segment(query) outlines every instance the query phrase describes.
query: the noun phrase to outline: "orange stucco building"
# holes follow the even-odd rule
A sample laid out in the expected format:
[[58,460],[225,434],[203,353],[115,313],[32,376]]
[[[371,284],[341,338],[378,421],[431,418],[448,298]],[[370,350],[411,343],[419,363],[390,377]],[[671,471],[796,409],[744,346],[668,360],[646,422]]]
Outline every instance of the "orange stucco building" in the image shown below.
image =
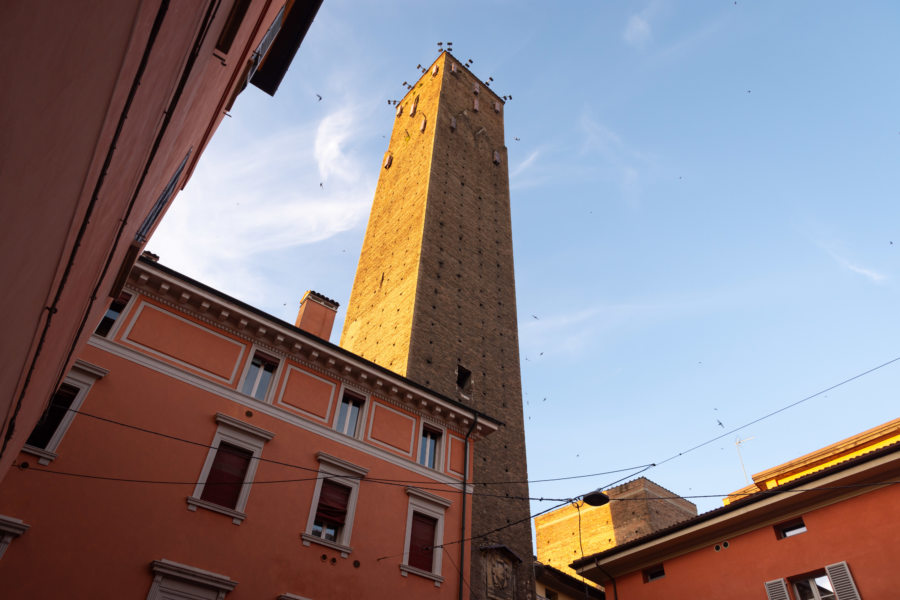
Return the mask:
[[900,528],[900,459],[900,418],[754,476],[755,485],[732,494],[724,507],[616,547],[573,562],[576,571],[605,587],[609,599],[620,600],[714,598],[788,600],[869,600],[896,597],[900,582],[895,566]]
[[306,294],[296,326],[285,323],[162,266],[146,255],[135,266],[123,287],[127,297],[120,311],[103,320],[67,375],[47,414],[29,438],[0,490],[0,585],[4,598],[50,598],[62,591],[74,598],[116,597],[249,599],[358,598],[467,598],[471,512],[462,490],[470,490],[472,445],[501,425],[489,417],[327,342],[336,303],[314,292]]
[[0,49],[4,58],[0,71],[5,86],[0,98],[0,195],[4,212],[0,224],[0,282],[0,311],[13,316],[4,334],[4,359],[0,364],[0,481],[74,360],[121,287],[121,283],[177,191],[183,188],[216,128],[248,81],[271,94],[276,90],[322,0],[86,0],[74,2],[32,1],[4,2],[0,11]]

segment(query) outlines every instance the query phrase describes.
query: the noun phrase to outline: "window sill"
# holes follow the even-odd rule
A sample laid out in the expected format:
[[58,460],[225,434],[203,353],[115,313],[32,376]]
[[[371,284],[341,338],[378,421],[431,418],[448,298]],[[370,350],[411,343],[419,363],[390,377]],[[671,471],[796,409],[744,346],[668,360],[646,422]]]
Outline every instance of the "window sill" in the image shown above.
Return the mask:
[[240,525],[246,517],[246,513],[245,513],[194,497],[187,497],[188,510],[195,511],[198,507],[230,516],[235,525]]
[[434,580],[435,587],[439,587],[444,580],[444,578],[434,573],[427,571],[405,564],[401,564],[399,567],[403,576],[405,577],[410,573],[424,578]]
[[57,453],[26,444],[22,448],[22,452],[24,452],[38,457],[38,463],[41,465],[49,465],[53,460],[57,458]]
[[352,551],[352,547],[341,544],[320,538],[304,532],[301,536],[304,546],[310,546],[311,543],[315,543],[339,551],[342,558],[347,558]]

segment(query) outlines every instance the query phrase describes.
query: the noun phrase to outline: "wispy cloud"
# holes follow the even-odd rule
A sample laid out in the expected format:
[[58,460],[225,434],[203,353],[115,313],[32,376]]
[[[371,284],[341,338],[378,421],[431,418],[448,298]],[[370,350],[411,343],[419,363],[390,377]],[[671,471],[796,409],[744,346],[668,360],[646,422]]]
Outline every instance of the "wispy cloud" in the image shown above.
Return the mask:
[[652,1],[641,11],[631,15],[628,19],[622,34],[623,40],[628,44],[634,47],[641,48],[645,46],[653,40],[653,32],[651,21],[657,16],[660,11],[660,2]]
[[327,115],[315,126],[293,129],[261,137],[242,145],[233,143],[225,149],[213,145],[203,157],[187,188],[177,198],[149,243],[149,248],[160,255],[163,263],[251,303],[259,303],[273,283],[265,279],[266,255],[271,252],[322,241],[361,225],[367,216],[375,185],[374,176],[366,178],[359,156],[346,146],[360,118],[353,107],[343,107]]
[[646,18],[642,16],[639,12],[629,18],[623,33],[623,38],[629,45],[640,47],[644,46],[652,37],[652,33],[650,25]]
[[606,167],[618,183],[621,191],[629,202],[636,203],[648,172],[653,168],[653,161],[647,154],[635,148],[626,142],[620,135],[592,116],[589,112],[585,111],[581,116],[580,123],[584,138],[581,150],[582,154],[598,153]]
[[514,167],[510,174],[510,178],[513,179],[517,178],[531,168],[542,152],[538,149],[531,152],[524,160]]
[[546,354],[548,358],[554,355],[577,356],[595,346],[599,340],[609,340],[615,337],[611,332],[625,328],[642,326],[648,322],[687,310],[685,306],[647,303],[630,303],[608,304],[604,303],[558,314],[542,314],[539,320],[527,319],[520,322],[520,343],[524,356]]
[[878,284],[885,282],[889,278],[885,275],[872,269],[866,268],[854,263],[832,250],[826,248],[826,252],[842,267],[852,272],[863,276],[872,282]]

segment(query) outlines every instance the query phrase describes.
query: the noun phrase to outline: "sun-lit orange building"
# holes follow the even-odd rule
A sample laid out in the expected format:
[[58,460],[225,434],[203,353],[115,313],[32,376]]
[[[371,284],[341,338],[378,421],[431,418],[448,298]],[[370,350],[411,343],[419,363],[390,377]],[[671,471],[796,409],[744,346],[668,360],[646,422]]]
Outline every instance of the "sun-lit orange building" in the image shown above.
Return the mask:
[[96,0],[51,2],[47,0],[4,2],[0,14],[0,75],[5,83],[0,98],[0,196],[4,205],[0,227],[0,282],[0,310],[11,317],[4,333],[4,358],[0,367],[0,481],[92,331],[119,292],[122,282],[178,190],[184,187],[215,130],[247,82],[274,94],[316,13],[322,0]]
[[467,598],[470,541],[470,507],[461,491],[470,488],[472,444],[498,429],[499,422],[327,342],[337,303],[313,291],[305,294],[296,325],[285,323],[158,264],[146,254],[129,274],[118,306],[103,320],[65,378],[46,415],[32,433],[0,490],[0,587],[5,598],[88,597],[175,598],[245,599],[360,598]]
[[900,579],[896,566],[896,547],[900,534],[900,445],[900,418],[753,476],[755,484],[729,495],[725,506],[622,545],[575,561],[572,566],[580,574],[604,586],[609,600],[681,599],[708,598],[791,600],[876,600],[896,597]]

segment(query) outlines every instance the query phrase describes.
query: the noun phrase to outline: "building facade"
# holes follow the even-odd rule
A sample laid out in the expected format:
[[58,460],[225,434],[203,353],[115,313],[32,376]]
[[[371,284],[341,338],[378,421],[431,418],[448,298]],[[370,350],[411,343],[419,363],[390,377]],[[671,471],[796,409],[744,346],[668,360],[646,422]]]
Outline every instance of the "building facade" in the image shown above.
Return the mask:
[[604,600],[605,596],[603,592],[581,578],[576,578],[558,569],[535,560],[534,565],[536,588],[536,600]]
[[607,598],[626,600],[660,598],[685,599],[703,597],[782,600],[869,600],[895,597],[900,581],[895,568],[896,543],[900,530],[900,441],[889,441],[900,433],[900,419],[754,476],[754,480],[770,482],[767,487],[733,494],[726,506],[617,547],[572,562],[576,572],[606,587]]
[[307,293],[294,327],[164,267],[149,257],[139,259],[124,286],[124,304],[100,323],[17,458],[0,491],[0,585],[4,598],[50,598],[62,591],[71,598],[117,597],[247,599],[466,598],[471,516],[462,491],[471,489],[472,448],[500,427],[494,419],[327,342],[336,303],[314,292]]
[[571,504],[536,517],[534,521],[538,561],[574,577],[578,574],[568,565],[583,555],[591,555],[631,541],[696,516],[698,511],[695,505],[644,477],[640,477],[604,491],[610,499],[610,503],[600,506],[592,506],[582,503],[577,506]]
[[5,359],[0,367],[0,481],[97,323],[118,295],[124,279],[175,194],[186,184],[211,136],[248,81],[273,94],[322,1],[288,2],[281,0],[101,0],[88,2],[5,2],[0,10],[0,49],[5,57],[0,74],[8,84],[0,98],[0,172],[0,198],[4,199],[3,218],[0,222],[0,251],[6,259],[0,267],[0,310],[14,316],[4,336]]
[[534,594],[526,459],[518,343],[507,158],[503,122],[504,101],[447,51],[428,67],[397,104],[393,132],[385,154],[341,338],[341,346],[425,386],[497,417],[505,425],[476,448],[475,482],[491,482],[490,495],[473,497],[473,558],[470,584],[474,598],[525,599]]

